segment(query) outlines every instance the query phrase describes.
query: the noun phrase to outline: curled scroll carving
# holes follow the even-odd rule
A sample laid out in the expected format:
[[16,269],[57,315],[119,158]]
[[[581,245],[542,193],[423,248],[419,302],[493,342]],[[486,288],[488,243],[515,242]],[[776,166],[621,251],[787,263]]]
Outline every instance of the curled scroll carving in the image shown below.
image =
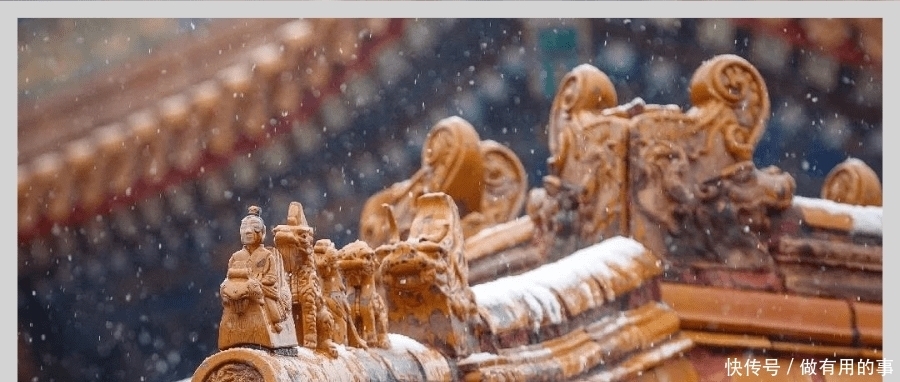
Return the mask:
[[444,192],[451,196],[465,212],[480,210],[483,187],[480,181],[483,177],[484,170],[479,138],[471,124],[459,117],[450,117],[438,122],[429,133],[423,146],[422,157],[422,168],[425,172],[423,193],[434,192]]
[[[548,129],[548,138],[551,154],[548,163],[551,174],[560,180],[559,204],[570,204],[575,210],[573,230],[582,246],[595,243],[624,229],[624,221],[626,188],[622,187],[626,174],[626,161],[631,111],[640,112],[643,104],[636,103],[627,109],[615,109],[617,102],[617,94],[608,76],[594,66],[583,64],[573,69],[563,78],[553,102]],[[623,111],[624,115],[620,115],[615,111]]]
[[466,121],[458,117],[451,117],[439,121],[430,131],[423,146],[421,168],[408,180],[395,184],[389,188],[371,197],[365,204],[362,211],[360,233],[361,239],[374,246],[386,243],[389,238],[388,217],[381,205],[387,204],[392,206],[396,223],[403,235],[408,231],[416,209],[415,202],[418,197],[429,192],[444,192],[450,195],[467,211],[479,211],[483,189],[482,179],[484,171],[480,151],[479,138],[473,127]]
[[[633,229],[640,237],[662,229],[666,235],[676,235],[685,230],[681,220],[697,207],[697,185],[722,174],[730,166],[750,160],[764,129],[770,108],[766,86],[757,70],[747,61],[735,55],[719,55],[705,62],[696,70],[691,83],[691,99],[695,106],[685,113],[677,105],[648,105],[640,98],[616,107],[616,93],[608,77],[595,67],[583,64],[569,72],[561,83],[553,103],[548,130],[551,153],[550,171],[561,183],[557,202],[562,210],[575,213],[556,214],[561,219],[572,217],[572,228],[580,246],[597,242],[612,235]],[[654,250],[668,252],[663,238],[659,237]],[[534,194],[533,213],[538,210],[537,204],[552,204],[537,201],[543,196]],[[636,226],[631,210],[642,213]]]
[[462,221],[463,225],[464,236],[469,237],[485,228],[515,219],[521,211],[525,201],[527,185],[527,177],[524,167],[515,154],[508,148],[492,140],[485,140],[480,142],[481,154],[484,164],[484,193],[481,197],[480,211],[470,213],[464,216]]
[[690,85],[692,103],[701,111],[697,125],[707,131],[707,138],[699,154],[707,154],[711,149],[715,138],[720,132],[726,148],[735,161],[750,160],[757,144],[765,129],[765,124],[769,114],[770,106],[766,85],[756,68],[744,59],[735,55],[719,55],[703,63],[695,72]]
[[835,202],[867,206],[882,206],[882,193],[881,184],[876,173],[861,160],[854,158],[848,158],[828,173],[821,191],[821,197]]
[[481,141],[474,129],[468,122],[457,116],[440,120],[429,133],[423,146],[421,167],[410,179],[397,183],[371,197],[364,205],[360,221],[360,238],[375,248],[390,241],[389,217],[381,205],[387,204],[392,208],[395,221],[401,235],[407,235],[418,207],[415,200],[422,195],[432,192],[442,192],[452,197],[465,221],[464,235],[470,236],[487,227],[513,219],[521,211],[527,186],[527,177],[520,161],[512,151],[493,141]]
[[571,150],[578,150],[574,147],[581,134],[581,127],[587,124],[586,118],[598,113],[602,110],[616,105],[618,101],[614,86],[606,74],[590,64],[582,64],[571,70],[563,79],[552,104],[548,129],[548,143],[551,155],[548,161],[555,174],[561,174]]

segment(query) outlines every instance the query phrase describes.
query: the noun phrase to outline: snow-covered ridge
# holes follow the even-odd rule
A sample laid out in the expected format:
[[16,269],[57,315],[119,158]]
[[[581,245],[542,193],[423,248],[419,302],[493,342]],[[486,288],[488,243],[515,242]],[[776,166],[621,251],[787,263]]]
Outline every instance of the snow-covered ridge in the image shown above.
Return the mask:
[[833,214],[842,214],[849,215],[852,220],[852,232],[856,233],[882,236],[882,229],[883,225],[882,221],[883,207],[877,206],[863,206],[840,203],[825,199],[794,196],[793,201],[794,206],[809,208],[821,209]]
[[[566,306],[571,314],[574,306],[580,307],[581,311],[599,306],[616,298],[616,294],[640,285],[643,281],[647,260],[641,257],[651,256],[643,245],[632,239],[615,237],[575,252],[560,260],[519,275],[505,277],[472,287],[477,304],[491,313],[488,320],[495,333],[514,328],[526,321],[532,329],[536,330],[544,323],[558,324],[564,320]],[[656,263],[654,269],[659,267],[659,260],[650,260]]]
[[391,345],[391,349],[399,351],[410,351],[416,353],[420,352],[423,353],[429,350],[425,345],[413,339],[401,334],[393,333],[388,333],[389,341]]

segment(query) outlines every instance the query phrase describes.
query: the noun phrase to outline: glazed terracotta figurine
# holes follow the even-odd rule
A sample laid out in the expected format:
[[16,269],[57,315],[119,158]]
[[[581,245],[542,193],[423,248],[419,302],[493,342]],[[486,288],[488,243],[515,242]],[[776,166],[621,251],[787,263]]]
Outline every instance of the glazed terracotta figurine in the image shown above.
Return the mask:
[[335,343],[355,347],[367,348],[366,341],[361,338],[346,295],[347,290],[339,266],[340,256],[332,241],[327,239],[316,240],[314,251],[317,269],[322,280],[322,289],[324,301],[334,319],[334,327],[332,339]]
[[468,285],[468,268],[463,249],[462,226],[456,205],[449,195],[441,193],[427,193],[416,199],[417,212],[411,226],[409,237],[405,240],[384,245],[379,251],[388,252],[381,265],[382,274],[392,330],[423,341],[438,348],[442,353],[454,356],[463,356],[476,352],[478,348],[476,328],[480,326],[476,319],[478,314],[473,295]]
[[350,309],[349,318],[352,326],[359,329],[363,338],[368,345],[383,348],[389,347],[387,311],[383,299],[376,289],[375,276],[379,266],[373,249],[365,242],[358,240],[341,248],[338,255],[338,266],[346,279],[348,291],[347,298]]
[[229,260],[227,276],[220,289],[223,306],[223,312],[219,336],[219,348],[224,349],[239,345],[253,344],[270,348],[284,348],[297,345],[293,322],[290,318],[290,293],[283,264],[279,255],[263,245],[265,234],[265,224],[259,216],[259,207],[251,206],[246,217],[242,219],[240,229],[242,248],[233,254]]
[[276,249],[288,260],[291,277],[291,287],[293,318],[297,331],[297,341],[307,348],[316,349],[326,352],[335,358],[338,353],[332,341],[334,324],[332,315],[323,300],[321,282],[317,272],[313,251],[313,229],[308,226],[302,207],[299,202],[292,202],[289,208],[287,224],[274,227]]

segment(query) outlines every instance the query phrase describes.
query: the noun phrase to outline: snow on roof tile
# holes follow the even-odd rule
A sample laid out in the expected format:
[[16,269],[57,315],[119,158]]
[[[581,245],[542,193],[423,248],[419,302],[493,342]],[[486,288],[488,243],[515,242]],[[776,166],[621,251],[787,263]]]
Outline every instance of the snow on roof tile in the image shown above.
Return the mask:
[[477,303],[489,313],[487,320],[497,334],[526,325],[537,332],[542,325],[562,323],[566,318],[566,312],[571,316],[602,305],[606,301],[611,301],[622,293],[639,286],[648,275],[657,274],[659,262],[653,261],[657,268],[649,273],[646,269],[648,261],[642,257],[653,256],[639,243],[629,238],[615,237],[578,251],[565,258],[519,275],[505,277],[472,287]]
[[840,203],[825,199],[795,196],[793,200],[793,204],[798,207],[813,208],[823,210],[835,215],[849,215],[852,221],[852,233],[867,234],[882,236],[882,220],[883,208],[879,206],[863,206]]

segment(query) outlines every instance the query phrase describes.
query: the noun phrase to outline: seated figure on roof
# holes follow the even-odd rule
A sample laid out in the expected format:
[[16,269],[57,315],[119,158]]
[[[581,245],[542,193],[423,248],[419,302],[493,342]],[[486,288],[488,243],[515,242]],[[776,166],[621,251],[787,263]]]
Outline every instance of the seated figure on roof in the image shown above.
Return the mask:
[[222,283],[220,292],[223,304],[223,315],[220,327],[219,344],[220,349],[238,345],[256,345],[271,348],[295,347],[296,343],[293,324],[290,315],[290,293],[284,265],[278,253],[267,248],[262,244],[265,237],[265,226],[258,206],[251,206],[246,217],[242,219],[240,229],[242,248],[232,254],[229,260],[227,277]]

